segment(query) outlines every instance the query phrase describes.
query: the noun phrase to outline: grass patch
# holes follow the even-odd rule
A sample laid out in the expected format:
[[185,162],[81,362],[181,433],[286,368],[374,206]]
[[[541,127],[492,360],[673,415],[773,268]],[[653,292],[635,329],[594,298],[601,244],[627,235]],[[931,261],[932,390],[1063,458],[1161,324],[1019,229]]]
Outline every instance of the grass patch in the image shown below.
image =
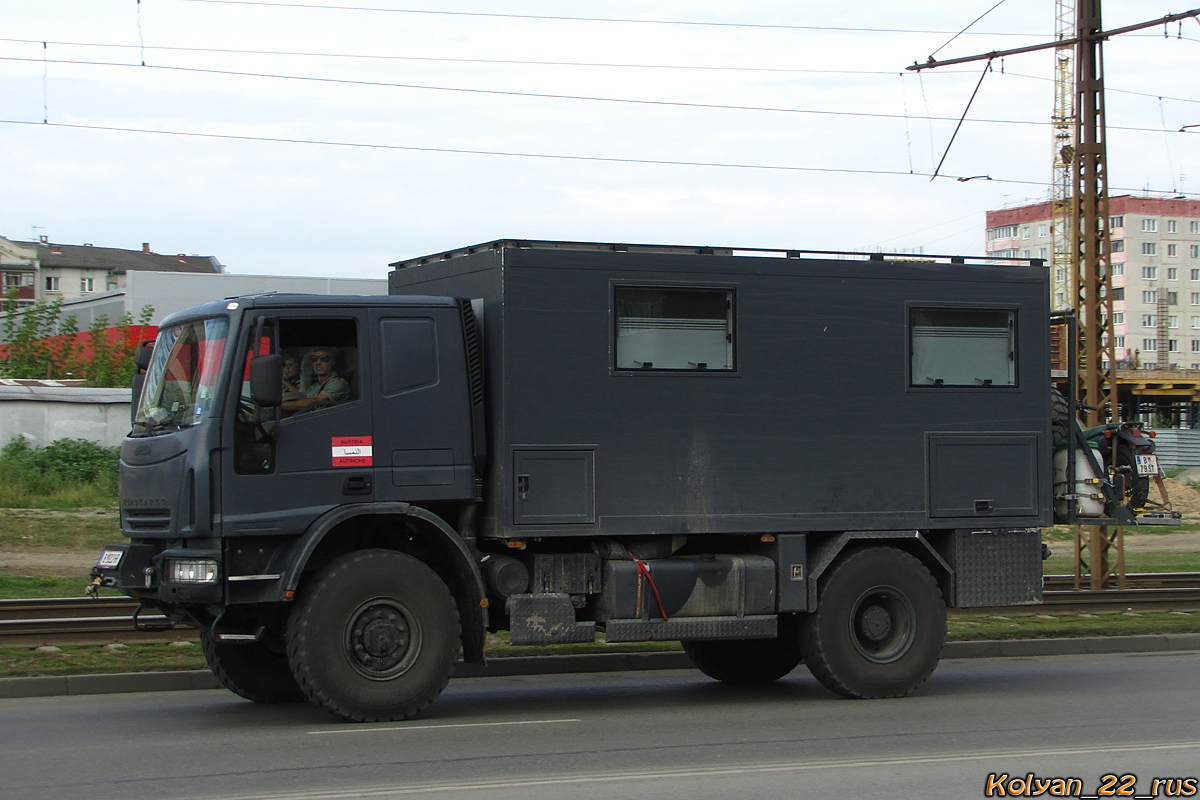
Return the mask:
[[61,648],[61,652],[46,653],[24,648],[0,647],[0,677],[20,677],[193,670],[208,668],[198,643],[181,646],[167,644],[150,645],[132,645],[122,650],[110,651],[98,646],[70,646]]
[[[1190,551],[1177,552],[1153,551],[1147,552],[1140,551],[1125,553],[1126,573],[1189,572],[1200,572],[1200,552]],[[1055,554],[1043,562],[1043,574],[1074,574],[1075,565],[1073,549],[1059,546],[1050,548]]]
[[84,439],[60,439],[42,448],[30,448],[23,438],[17,437],[0,449],[0,508],[36,508],[66,510],[87,507],[115,507],[117,500],[118,448],[106,448]]
[[[0,599],[65,598],[76,597],[82,599],[85,595],[85,588],[91,582],[87,576],[72,577],[54,576],[16,576],[0,574]],[[123,595],[113,589],[101,590],[102,597],[119,597]]]
[[60,548],[87,552],[94,551],[98,554],[105,544],[124,542],[120,529],[119,515],[115,510],[103,509],[93,509],[67,515],[47,511],[0,508],[0,549],[19,549],[45,547]]
[[[1178,633],[1200,633],[1200,612],[1170,612],[1079,614],[1034,614],[978,616],[959,616],[952,613],[948,626],[948,641],[969,641],[1009,639],[1064,638],[1092,636],[1121,636]],[[121,650],[109,651],[97,646],[62,647],[58,653],[42,653],[29,648],[0,648],[0,677],[17,677],[190,670],[207,668],[199,646],[153,645],[133,645]],[[549,646],[512,646],[507,643],[507,633],[488,636],[487,653],[489,658],[548,655],[568,655],[594,653],[669,652],[681,650],[678,642],[655,642],[608,644],[602,643]]]
[[948,641],[961,641],[1088,637],[1095,636],[1122,636],[1179,633],[1200,633],[1200,612],[1122,612],[1086,614],[1043,613],[1030,615],[1028,607],[1018,607],[1011,616],[1003,614],[984,616],[958,616],[952,611],[948,626]]

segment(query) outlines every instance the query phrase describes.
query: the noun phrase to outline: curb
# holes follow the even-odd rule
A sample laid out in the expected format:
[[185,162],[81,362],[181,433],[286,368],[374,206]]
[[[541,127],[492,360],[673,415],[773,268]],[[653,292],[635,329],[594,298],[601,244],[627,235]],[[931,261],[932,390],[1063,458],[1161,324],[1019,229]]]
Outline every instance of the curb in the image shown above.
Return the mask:
[[[1137,636],[949,642],[943,648],[941,659],[954,659],[1159,652],[1200,650],[1200,633]],[[208,669],[193,671],[6,678],[0,679],[0,699],[208,689],[220,688],[216,679]],[[657,653],[596,654],[497,658],[484,665],[459,663],[454,678],[467,678],[607,672],[690,669],[694,666],[682,651]]]

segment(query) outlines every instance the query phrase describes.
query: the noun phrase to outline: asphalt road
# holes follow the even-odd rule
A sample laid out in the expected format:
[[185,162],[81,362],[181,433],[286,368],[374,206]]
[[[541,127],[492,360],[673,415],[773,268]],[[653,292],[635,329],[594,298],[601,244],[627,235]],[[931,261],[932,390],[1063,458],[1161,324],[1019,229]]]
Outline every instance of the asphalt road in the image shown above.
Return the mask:
[[1137,775],[1136,792],[1148,793],[1152,778],[1195,778],[1200,772],[1200,652],[946,660],[918,695],[904,700],[845,701],[828,694],[802,667],[782,682],[754,689],[728,688],[691,671],[605,673],[456,680],[421,720],[373,725],[344,724],[307,705],[273,707],[252,705],[221,690],[0,700],[0,797],[9,798],[289,798],[425,797],[534,798],[760,798],[983,797],[989,774],[1081,779],[1084,793],[1094,793],[1104,774]]

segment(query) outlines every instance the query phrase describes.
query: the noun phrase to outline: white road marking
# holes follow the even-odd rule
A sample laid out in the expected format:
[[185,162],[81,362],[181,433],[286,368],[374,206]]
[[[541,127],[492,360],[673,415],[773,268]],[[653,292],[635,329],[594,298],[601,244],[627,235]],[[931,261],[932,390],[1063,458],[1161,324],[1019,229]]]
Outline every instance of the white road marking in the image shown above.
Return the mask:
[[1165,743],[1135,745],[1131,744],[1023,751],[991,751],[950,755],[935,755],[871,759],[837,760],[768,764],[755,764],[725,767],[695,767],[667,770],[636,770],[523,778],[431,783],[418,785],[303,792],[290,791],[285,794],[238,795],[239,800],[341,800],[345,798],[383,798],[454,792],[483,791],[583,784],[596,782],[613,783],[632,781],[726,777],[817,770],[982,761],[996,763],[1002,759],[1025,759],[1055,756],[1094,756],[1100,754],[1125,754],[1141,752],[1200,749],[1200,742],[1171,742]]
[[324,730],[308,731],[309,735],[394,732],[464,728],[569,723],[581,722],[579,718],[551,719],[495,722],[451,724],[401,725],[368,727],[362,726]]

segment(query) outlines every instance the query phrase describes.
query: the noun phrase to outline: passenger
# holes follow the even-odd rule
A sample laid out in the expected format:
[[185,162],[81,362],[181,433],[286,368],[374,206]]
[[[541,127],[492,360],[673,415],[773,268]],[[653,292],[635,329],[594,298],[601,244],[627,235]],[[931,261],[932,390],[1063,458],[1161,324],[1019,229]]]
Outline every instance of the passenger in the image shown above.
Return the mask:
[[283,355],[283,390],[282,399],[284,403],[305,398],[306,396],[300,387],[301,379],[300,359],[295,353]]
[[310,410],[341,402],[349,398],[350,390],[349,384],[334,371],[334,357],[332,349],[325,347],[316,347],[305,357],[311,369],[311,376],[306,375],[302,378],[299,390],[304,397],[283,402],[282,406],[284,410],[293,412]]

